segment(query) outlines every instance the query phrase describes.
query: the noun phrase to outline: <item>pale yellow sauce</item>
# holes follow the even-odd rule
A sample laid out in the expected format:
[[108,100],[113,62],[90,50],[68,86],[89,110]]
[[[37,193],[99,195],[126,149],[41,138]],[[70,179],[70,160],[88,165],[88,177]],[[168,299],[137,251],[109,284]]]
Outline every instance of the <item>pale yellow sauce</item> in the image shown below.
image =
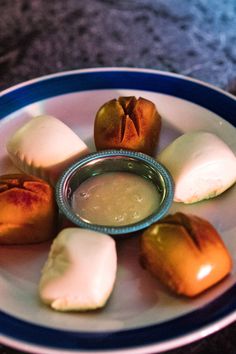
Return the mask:
[[132,173],[126,172],[109,172],[89,178],[79,186],[73,195],[72,202],[72,207],[76,214],[88,222],[100,225],[117,226],[122,226],[135,223],[143,219],[153,213],[158,207],[160,203],[160,195],[157,189],[151,181]]

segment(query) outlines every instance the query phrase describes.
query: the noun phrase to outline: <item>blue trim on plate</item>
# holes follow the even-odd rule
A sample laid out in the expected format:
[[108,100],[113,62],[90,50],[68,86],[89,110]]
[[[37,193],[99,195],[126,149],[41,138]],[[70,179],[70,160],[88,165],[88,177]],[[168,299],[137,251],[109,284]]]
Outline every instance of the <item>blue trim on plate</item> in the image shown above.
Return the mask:
[[52,76],[39,81],[34,82],[11,91],[0,97],[0,119],[11,113],[32,103],[55,96],[74,92],[105,89],[125,89],[144,90],[166,94],[181,98],[199,105],[219,115],[230,122],[235,125],[236,121],[236,102],[230,97],[217,90],[194,81],[177,76],[170,76],[158,73],[126,71],[111,71],[80,72],[70,73],[66,75]]
[[[15,88],[5,93],[0,96],[0,119],[32,103],[59,95],[80,91],[107,89],[129,89],[156,92],[175,96],[197,104],[217,114],[236,126],[236,100],[226,94],[206,85],[179,76],[150,72],[109,69],[105,71],[71,72],[64,75],[56,75]],[[236,284],[233,287],[208,305],[198,310],[172,320],[156,325],[130,330],[110,332],[83,332],[63,331],[37,325],[18,319],[0,311],[1,334],[21,341],[44,347],[76,350],[101,350],[129,348],[154,344],[184,336],[214,323],[236,311]]]
[[37,325],[17,319],[0,311],[0,320],[4,325],[1,332],[7,336],[12,337],[18,340],[49,348],[58,348],[66,350],[107,350],[122,349],[148,345],[152,345],[156,344],[190,334],[195,331],[200,330],[211,323],[216,322],[219,318],[223,318],[236,310],[236,286],[234,286],[221,296],[206,306],[181,317],[156,325],[135,329],[121,331],[107,332],[77,332],[53,329]]

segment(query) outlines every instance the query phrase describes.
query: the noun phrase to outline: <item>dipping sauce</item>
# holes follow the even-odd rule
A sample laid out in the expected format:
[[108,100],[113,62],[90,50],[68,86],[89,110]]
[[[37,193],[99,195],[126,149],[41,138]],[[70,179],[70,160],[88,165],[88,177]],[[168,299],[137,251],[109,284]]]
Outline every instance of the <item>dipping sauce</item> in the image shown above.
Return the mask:
[[86,221],[94,224],[112,226],[122,226],[136,223],[150,215],[157,209],[160,204],[161,196],[154,184],[145,178],[135,174],[127,172],[110,172],[95,176],[88,179],[81,184],[74,193],[72,199],[72,207],[75,213],[81,218]]

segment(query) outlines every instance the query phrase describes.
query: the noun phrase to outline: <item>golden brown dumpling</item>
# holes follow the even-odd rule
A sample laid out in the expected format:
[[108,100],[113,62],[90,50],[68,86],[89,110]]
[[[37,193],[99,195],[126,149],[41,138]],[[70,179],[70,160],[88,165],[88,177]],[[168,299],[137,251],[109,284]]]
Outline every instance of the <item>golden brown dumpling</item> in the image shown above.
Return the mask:
[[57,211],[54,199],[54,193],[52,188],[47,182],[28,175],[20,174],[12,174],[0,176],[0,244],[19,244],[36,243],[47,240],[53,237],[55,232],[55,227],[57,215]]
[[120,97],[117,99],[113,99],[103,105],[98,111],[95,119],[94,132],[94,139],[97,150],[110,149],[125,149],[143,152],[149,155],[154,155],[159,139],[161,127],[161,118],[153,102],[141,97],[137,99],[133,96],[129,97]]
[[146,229],[141,238],[141,259],[143,266],[159,279],[166,286],[176,293],[192,297],[200,293],[221,280],[231,271],[232,265],[232,261],[229,253],[215,228],[207,221],[194,215],[188,215],[181,213],[168,216]]

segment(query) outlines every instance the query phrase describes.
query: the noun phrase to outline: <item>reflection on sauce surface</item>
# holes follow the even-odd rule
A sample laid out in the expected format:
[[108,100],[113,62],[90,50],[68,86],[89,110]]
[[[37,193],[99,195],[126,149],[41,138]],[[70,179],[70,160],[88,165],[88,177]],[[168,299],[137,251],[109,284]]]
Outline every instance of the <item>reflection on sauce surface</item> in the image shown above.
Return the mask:
[[151,181],[132,173],[126,172],[110,172],[92,177],[82,183],[73,194],[72,203],[72,207],[76,214],[88,222],[100,225],[115,226],[122,226],[135,223],[143,219],[154,212],[159,206],[161,197],[157,189]]

